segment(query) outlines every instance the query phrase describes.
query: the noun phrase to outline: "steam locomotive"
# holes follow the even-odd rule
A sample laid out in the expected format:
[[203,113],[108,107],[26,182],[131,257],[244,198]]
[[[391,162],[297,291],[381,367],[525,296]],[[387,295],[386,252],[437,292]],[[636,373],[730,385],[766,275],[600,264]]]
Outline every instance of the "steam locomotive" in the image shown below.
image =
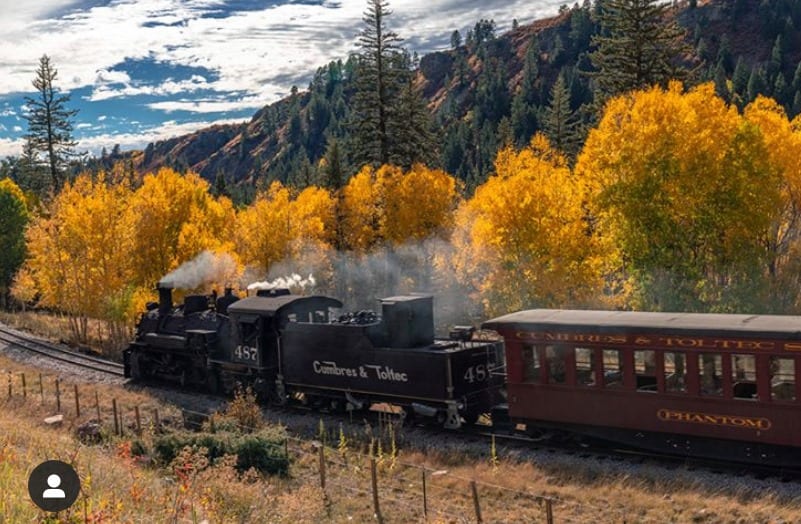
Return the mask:
[[342,302],[330,297],[293,295],[286,289],[261,290],[254,296],[239,299],[228,288],[222,296],[189,295],[181,305],[173,305],[171,285],[162,281],[159,287],[159,303],[151,303],[138,324],[135,339],[123,353],[126,376],[134,380],[165,379],[213,393],[232,391],[238,384],[250,386],[261,396],[279,404],[297,402],[323,409],[347,411],[366,409],[379,402],[397,406],[407,416],[428,419],[449,428],[458,428],[465,423],[470,423],[502,401],[504,348],[500,340],[479,340],[471,327],[454,328],[446,341],[434,338],[433,297],[417,293],[381,299],[381,315],[368,311],[342,313]]

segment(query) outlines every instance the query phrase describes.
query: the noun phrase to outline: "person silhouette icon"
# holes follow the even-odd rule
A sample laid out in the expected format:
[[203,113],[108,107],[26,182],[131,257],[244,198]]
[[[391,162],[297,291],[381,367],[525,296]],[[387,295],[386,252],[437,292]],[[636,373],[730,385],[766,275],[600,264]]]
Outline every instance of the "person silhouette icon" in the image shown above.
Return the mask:
[[28,492],[32,501],[41,509],[48,512],[57,512],[65,510],[74,504],[81,490],[80,478],[77,472],[70,464],[57,460],[47,460],[34,468],[28,476]]
[[61,477],[56,474],[52,474],[47,478],[47,482],[49,489],[44,490],[42,497],[45,499],[63,499],[67,497],[63,489],[58,489],[61,483]]

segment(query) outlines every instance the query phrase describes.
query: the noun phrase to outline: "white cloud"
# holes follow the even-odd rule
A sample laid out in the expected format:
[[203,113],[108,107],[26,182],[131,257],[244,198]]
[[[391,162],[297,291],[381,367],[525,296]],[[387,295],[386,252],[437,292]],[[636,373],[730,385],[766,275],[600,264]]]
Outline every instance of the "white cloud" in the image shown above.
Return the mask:
[[127,84],[131,82],[130,76],[125,71],[109,70],[101,69],[96,72],[95,84]]
[[15,140],[4,138],[0,138],[0,158],[10,156],[18,156],[21,152],[23,144],[23,139],[15,139]]
[[[274,101],[294,82],[331,60],[345,57],[354,47],[364,6],[364,0],[344,0],[316,5],[285,3],[260,10],[232,14],[225,19],[201,16],[222,8],[223,0],[117,0],[57,18],[48,18],[47,13],[76,6],[77,0],[25,0],[26,8],[0,20],[0,93],[27,91],[39,57],[47,52],[59,71],[59,86],[64,89],[96,85],[92,100],[139,94],[169,95],[195,89],[210,89],[222,92],[234,91],[263,96],[262,104]],[[473,0],[393,0],[391,7],[394,12],[389,25],[402,36],[435,45],[438,41],[444,44],[453,29],[464,29],[482,18],[495,18],[501,27],[509,27],[514,12],[522,22],[555,13],[562,0],[496,0],[492,2]],[[133,86],[128,73],[113,68],[127,59],[134,61],[145,57],[163,63],[207,68],[215,73],[215,81],[198,78],[153,86]],[[274,79],[281,79],[280,87],[266,92],[262,87]],[[110,83],[125,85],[122,89],[110,89]]]
[[192,92],[204,89],[211,89],[212,87],[202,76],[194,75],[190,78],[191,79],[177,82],[170,78],[159,85],[146,85],[140,86],[126,85],[121,88],[112,88],[105,84],[100,85],[96,87],[88,98],[89,101],[99,101],[113,98],[143,95],[147,95],[166,96]]
[[[257,95],[247,96],[229,100],[221,97],[200,99],[193,100],[183,98],[178,100],[173,100],[146,104],[149,108],[163,111],[169,113],[176,111],[184,111],[196,113],[211,113],[260,108],[265,105],[265,101],[266,94],[259,94]],[[274,86],[271,88],[280,92],[280,87]],[[264,90],[269,91],[272,89],[268,88]]]

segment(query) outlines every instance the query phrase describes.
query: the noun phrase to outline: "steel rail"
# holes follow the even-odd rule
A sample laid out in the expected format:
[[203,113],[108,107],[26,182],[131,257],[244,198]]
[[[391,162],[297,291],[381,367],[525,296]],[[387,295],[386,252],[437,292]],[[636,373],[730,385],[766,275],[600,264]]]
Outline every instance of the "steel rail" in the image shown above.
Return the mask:
[[28,351],[83,368],[101,372],[118,376],[123,376],[123,365],[118,363],[64,349],[58,346],[19,334],[2,327],[0,327],[0,340],[14,346],[19,347]]

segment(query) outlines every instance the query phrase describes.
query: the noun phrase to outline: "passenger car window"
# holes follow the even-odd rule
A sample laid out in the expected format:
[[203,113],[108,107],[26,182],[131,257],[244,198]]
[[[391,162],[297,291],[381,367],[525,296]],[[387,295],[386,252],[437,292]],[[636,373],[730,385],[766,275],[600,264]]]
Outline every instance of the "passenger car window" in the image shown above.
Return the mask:
[[774,357],[770,357],[771,389],[771,397],[773,400],[786,401],[791,401],[796,400],[795,363],[795,359],[791,358]]
[[686,392],[686,377],[685,354],[678,352],[663,352],[664,362],[665,390],[668,392]]
[[655,350],[636,350],[634,353],[636,384],[637,391],[644,392],[657,392],[657,385],[655,365]]
[[715,396],[722,396],[723,392],[722,383],[722,356],[719,354],[700,354],[700,366],[699,370],[700,378],[700,390],[702,395]]
[[756,372],[756,360],[754,355],[733,354],[732,357],[732,394],[735,399],[756,400],[757,395]]
[[523,375],[523,381],[530,383],[541,383],[541,366],[537,347],[532,345],[524,345],[522,349]]
[[602,354],[603,358],[603,364],[604,386],[608,388],[622,388],[623,386],[622,359],[619,350],[604,349]]
[[588,386],[595,386],[595,350],[588,348],[575,347],[576,376],[577,384]]
[[551,345],[546,347],[546,356],[548,375],[548,382],[552,384],[566,384],[566,372],[567,364],[566,359],[568,351],[566,347],[562,346],[555,346]]

